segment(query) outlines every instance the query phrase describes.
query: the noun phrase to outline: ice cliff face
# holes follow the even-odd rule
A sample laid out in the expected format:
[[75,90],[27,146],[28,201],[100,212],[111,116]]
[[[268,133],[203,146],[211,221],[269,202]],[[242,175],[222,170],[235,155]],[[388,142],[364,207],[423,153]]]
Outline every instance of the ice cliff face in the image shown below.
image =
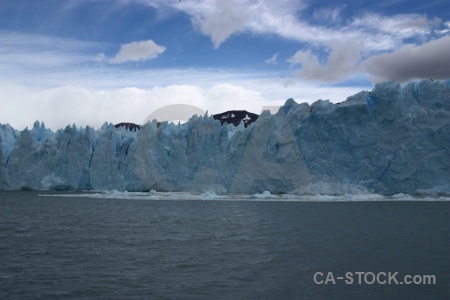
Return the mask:
[[54,133],[36,121],[32,129],[19,132],[8,125],[0,125],[0,187],[4,189],[80,189],[144,191],[149,190],[202,192],[207,190],[226,193],[254,193],[266,190],[276,193],[288,192],[333,194],[373,192],[382,194],[450,192],[450,82],[423,81],[403,86],[393,82],[379,84],[369,93],[363,91],[338,104],[320,100],[312,104],[298,104],[290,98],[275,116],[265,112],[250,127],[221,125],[220,121],[206,116],[194,117],[183,126],[163,122],[158,128],[156,121],[145,124],[138,132],[106,124],[99,130],[69,126]]

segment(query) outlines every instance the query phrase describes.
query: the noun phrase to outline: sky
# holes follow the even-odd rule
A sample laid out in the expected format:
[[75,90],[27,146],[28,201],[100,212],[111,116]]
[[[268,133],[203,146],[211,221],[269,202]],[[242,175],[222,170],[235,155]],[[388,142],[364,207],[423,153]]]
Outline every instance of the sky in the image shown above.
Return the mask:
[[39,120],[54,130],[73,124],[98,128],[105,122],[130,122],[141,124],[155,110],[170,104],[188,104],[196,106],[212,114],[234,109],[243,109],[259,114],[262,107],[282,105],[288,98],[310,103],[320,99],[340,102],[362,90],[371,90],[377,82],[396,80],[401,83],[423,79],[441,80],[450,78],[450,3],[446,0],[356,0],[346,1],[318,0],[203,0],[0,0],[0,122],[21,130]]

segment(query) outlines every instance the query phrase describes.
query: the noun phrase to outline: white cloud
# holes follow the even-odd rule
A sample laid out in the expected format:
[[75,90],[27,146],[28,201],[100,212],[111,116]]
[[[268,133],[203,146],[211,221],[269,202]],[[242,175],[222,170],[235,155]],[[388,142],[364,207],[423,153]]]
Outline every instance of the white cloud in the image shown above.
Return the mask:
[[234,33],[243,30],[249,18],[249,11],[245,10],[242,10],[238,2],[234,0],[217,0],[214,6],[208,14],[201,16],[198,15],[194,16],[194,22],[204,34],[210,36],[213,42],[214,48],[218,48],[222,42],[223,42]]
[[26,73],[30,70],[45,70],[68,69],[79,65],[89,63],[95,59],[90,55],[86,55],[85,52],[95,51],[106,46],[101,43],[89,42],[72,39],[55,37],[40,35],[18,34],[0,30],[0,39],[2,42],[0,49],[0,66],[2,70],[0,75],[6,75],[8,71],[18,73],[22,72]]
[[362,43],[357,39],[352,39],[340,43],[336,43],[332,46],[327,63],[320,63],[318,57],[310,50],[299,51],[287,60],[293,65],[300,65],[301,69],[297,72],[300,77],[304,79],[325,82],[336,82],[341,81],[356,73],[359,69],[358,65],[361,59],[361,53],[363,49]]
[[444,26],[447,28],[441,29],[436,29],[434,32],[439,35],[445,35],[450,32],[450,21],[448,21],[444,23]]
[[99,127],[105,121],[116,123],[126,121],[140,123],[154,110],[168,104],[182,103],[195,105],[212,113],[217,113],[232,109],[244,109],[258,113],[262,106],[282,105],[287,98],[292,98],[311,102],[321,98],[329,98],[334,101],[342,101],[347,96],[358,92],[361,88],[348,88],[325,87],[284,77],[279,79],[277,73],[267,72],[247,72],[240,70],[233,71],[220,69],[132,69],[121,66],[103,65],[107,60],[105,53],[109,52],[113,45],[41,36],[10,34],[0,31],[0,39],[2,43],[0,50],[0,90],[3,94],[0,98],[0,123],[9,123],[17,129],[22,129],[33,124],[34,120],[41,120],[54,130],[76,122],[78,126],[89,125]]
[[280,53],[276,52],[278,53],[272,54],[274,55],[270,58],[266,60],[265,59],[265,63],[270,64],[277,64],[278,54]]
[[253,112],[259,112],[262,105],[266,105],[270,102],[265,99],[261,93],[255,90],[242,87],[226,83],[216,85],[206,91],[205,96],[205,105],[210,113],[218,113],[230,110],[247,110]]
[[31,90],[23,86],[9,83],[4,83],[0,85],[2,93],[0,117],[1,123],[9,123],[16,128],[21,130],[30,125],[36,120],[44,121],[47,127],[54,129],[63,128],[67,125],[75,123],[79,126],[89,125],[98,128],[106,121],[114,123],[125,122],[132,122],[141,124],[150,113],[163,106],[170,104],[190,104],[209,111],[210,114],[217,113],[232,109],[243,109],[260,112],[261,106],[269,103],[258,91],[230,84],[221,84],[205,89],[192,85],[172,85],[164,87],[158,86],[149,89],[129,88],[95,91],[80,87],[68,85],[40,91]]
[[207,87],[191,84],[160,86],[155,86],[147,89],[134,87],[98,90],[91,89],[81,86],[67,85],[41,90],[31,89],[22,85],[4,82],[0,82],[0,89],[2,93],[0,100],[0,123],[8,123],[17,129],[22,130],[27,126],[31,126],[35,120],[44,121],[47,127],[55,130],[74,123],[78,126],[90,125],[99,128],[105,121],[113,123],[130,122],[140,124],[155,110],[169,104],[190,104],[198,107],[213,114],[235,109],[259,113],[262,106],[278,106],[283,104],[287,98],[293,98],[300,102],[307,102],[311,103],[318,99],[329,99],[335,102],[341,102],[348,96],[358,92],[363,88],[357,87],[327,87],[299,82],[292,83],[289,87],[283,88],[283,79],[269,78],[252,82],[243,81],[242,85],[229,83],[220,83]]
[[[286,37],[286,30],[298,31],[299,26],[296,26],[296,22],[295,14],[305,7],[302,1],[294,0],[281,0],[277,1],[259,0],[254,1],[244,0],[215,0],[211,1],[180,1],[170,2],[165,5],[170,5],[191,15],[195,26],[201,30],[204,34],[210,37],[216,49],[227,39],[234,34],[242,32],[251,32],[260,34],[273,33]],[[307,31],[296,34],[297,38]]]
[[352,19],[343,19],[342,12],[346,6],[338,6],[315,10],[313,16],[317,18],[328,18],[328,22],[322,22],[326,24],[330,24],[334,26],[319,26],[306,22],[301,14],[310,13],[305,10],[308,6],[308,2],[296,0],[282,0],[278,1],[264,0],[214,0],[210,1],[147,1],[148,5],[157,6],[168,5],[191,15],[194,23],[203,33],[211,38],[216,49],[228,38],[234,34],[245,32],[260,34],[275,34],[283,37],[301,42],[314,43],[325,45],[345,39],[358,38],[363,41],[367,50],[392,50],[401,45],[404,39],[413,38],[425,38],[435,28],[439,27],[441,20],[437,19],[429,19],[425,16],[414,14],[402,14],[386,16],[373,13],[366,13],[360,17]]
[[369,33],[374,30],[377,32],[384,34],[393,38],[398,38],[403,39],[407,38],[427,35],[433,27],[439,26],[441,21],[438,19],[429,19],[425,16],[414,14],[402,14],[391,16],[384,16],[372,13],[367,13],[351,22],[354,29],[360,29]]
[[323,8],[319,9],[315,9],[313,13],[313,18],[319,22],[322,23],[329,23],[331,24],[340,23],[341,19],[342,19],[341,14],[342,10],[344,9],[346,5],[345,4],[341,6]]
[[[313,18],[317,20],[329,20],[315,24],[307,22],[308,18],[302,18],[305,13],[311,14],[309,1],[289,0],[272,1],[268,0],[216,0],[204,1],[122,0],[118,2],[125,6],[131,2],[145,3],[163,12],[173,9],[181,10],[191,16],[194,26],[205,35],[210,37],[214,47],[217,48],[234,34],[245,33],[265,35],[272,34],[303,43],[302,48],[290,58],[292,64],[301,65],[302,69],[298,72],[301,78],[318,81],[333,82],[345,79],[355,74],[368,69],[362,69],[360,61],[383,52],[391,52],[400,49],[406,42],[424,43],[438,36],[448,34],[450,26],[448,21],[444,22],[437,18],[430,18],[425,15],[411,14],[383,15],[369,12],[365,12],[353,18],[344,18],[345,5],[324,7],[313,11]],[[137,42],[125,45],[110,62],[115,63],[153,58],[158,55],[158,45],[139,48]],[[313,52],[319,48],[329,48],[329,56],[326,63]],[[273,57],[264,61],[268,63],[275,63],[277,58]],[[165,50],[159,49],[161,53]]]
[[121,47],[119,51],[114,58],[109,61],[112,63],[122,63],[130,61],[142,61],[156,58],[159,55],[163,53],[166,49],[164,46],[157,45],[155,42],[150,39],[145,41],[139,41],[121,45]]
[[[260,92],[268,100],[284,100],[290,97],[308,98],[308,94],[303,94],[304,86],[298,86],[293,78],[277,78],[278,72],[248,72],[241,70],[207,69],[162,69],[134,68],[130,69],[125,66],[103,65],[108,59],[104,53],[111,50],[112,45],[57,38],[16,34],[10,34],[0,31],[0,39],[3,43],[0,49],[0,83],[13,82],[41,90],[64,86],[83,87],[89,90],[116,90],[127,87],[136,87],[142,89],[148,89],[149,85],[166,87],[176,84],[194,86],[207,90],[214,86],[226,83]],[[15,98],[11,96],[7,101]],[[28,40],[29,44],[24,42]]]
[[[424,43],[436,37],[431,34],[443,35],[449,32],[449,22],[444,22],[445,27],[441,28],[442,20],[435,18],[429,18],[425,15],[411,14],[384,15],[366,12],[352,19],[344,19],[342,13],[346,6],[328,7],[314,11],[313,18],[322,20],[321,25],[309,23],[301,15],[307,12],[308,2],[294,0],[272,1],[265,0],[241,1],[212,0],[207,2],[201,1],[181,1],[170,2],[170,5],[191,15],[195,23],[202,32],[211,38],[216,49],[232,35],[244,32],[255,34],[275,34],[281,37],[308,44],[289,60],[294,64],[301,64],[302,68],[298,73],[301,78],[318,81],[333,82],[343,80],[363,70],[359,66],[360,61],[382,52],[395,51],[404,45],[405,41],[412,40]],[[330,55],[327,63],[320,63],[316,55],[311,52],[319,47],[330,48]],[[268,58],[267,63],[273,62]]]

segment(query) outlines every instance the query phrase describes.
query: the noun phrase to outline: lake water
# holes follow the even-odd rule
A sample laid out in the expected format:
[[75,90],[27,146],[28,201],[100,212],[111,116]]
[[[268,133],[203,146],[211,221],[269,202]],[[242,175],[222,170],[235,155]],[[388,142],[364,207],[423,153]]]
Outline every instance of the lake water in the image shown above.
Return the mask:
[[[450,299],[450,201],[408,201],[403,194],[402,201],[354,201],[344,201],[310,197],[308,201],[298,201],[294,198],[280,199],[251,197],[242,199],[238,196],[213,199],[207,195],[203,197],[185,195],[150,197],[113,194],[90,196],[76,194],[46,195],[42,192],[0,191],[0,299]],[[375,275],[397,271],[396,280],[401,282],[405,275],[434,275],[437,284],[403,284],[371,282],[371,273],[364,273],[363,280],[359,285],[356,272],[371,272]],[[345,276],[346,272],[353,272],[354,283],[350,284],[338,279],[325,283],[329,271],[335,277]],[[316,285],[314,279],[324,282]]]

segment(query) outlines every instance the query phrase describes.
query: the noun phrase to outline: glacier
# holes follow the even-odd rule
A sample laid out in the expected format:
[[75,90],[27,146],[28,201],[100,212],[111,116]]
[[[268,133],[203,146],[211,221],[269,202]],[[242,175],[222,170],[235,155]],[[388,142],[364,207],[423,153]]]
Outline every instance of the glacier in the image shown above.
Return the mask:
[[253,194],[268,191],[273,194],[315,195],[372,194],[392,195],[397,194],[450,194],[450,81],[435,81],[425,80],[404,85],[395,82],[377,83],[372,91],[363,91],[347,98],[344,102],[334,104],[327,100],[299,104],[289,98],[274,116],[265,110],[254,123],[245,128],[243,122],[238,126],[224,124],[210,116],[194,116],[184,125],[162,122],[158,128],[156,119],[137,130],[130,130],[124,127],[116,128],[107,122],[100,128],[69,126],[54,132],[36,120],[32,129],[19,131],[6,124],[0,124],[0,189],[51,190],[112,190],[134,192],[150,191],[231,194]]

